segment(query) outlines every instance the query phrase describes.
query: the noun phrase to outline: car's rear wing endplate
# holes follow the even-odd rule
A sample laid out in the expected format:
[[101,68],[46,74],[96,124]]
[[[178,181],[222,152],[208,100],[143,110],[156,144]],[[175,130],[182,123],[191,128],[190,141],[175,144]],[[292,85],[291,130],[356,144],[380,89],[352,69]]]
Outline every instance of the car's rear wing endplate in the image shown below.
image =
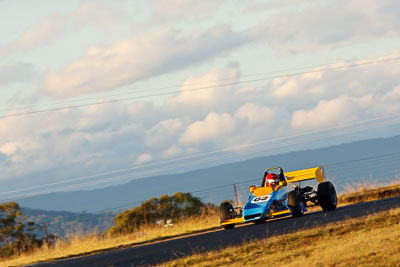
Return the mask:
[[308,180],[315,179],[320,183],[324,182],[325,180],[325,174],[323,166],[315,167],[315,168],[306,169],[295,171],[285,173],[286,178],[288,183],[298,182]]

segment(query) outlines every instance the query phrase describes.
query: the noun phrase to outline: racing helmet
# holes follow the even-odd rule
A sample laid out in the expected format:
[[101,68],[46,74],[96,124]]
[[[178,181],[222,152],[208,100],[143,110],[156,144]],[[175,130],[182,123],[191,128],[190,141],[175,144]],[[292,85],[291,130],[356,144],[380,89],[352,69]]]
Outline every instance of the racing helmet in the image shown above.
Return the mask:
[[266,186],[274,186],[279,185],[279,182],[280,180],[278,175],[274,173],[271,173],[266,176]]

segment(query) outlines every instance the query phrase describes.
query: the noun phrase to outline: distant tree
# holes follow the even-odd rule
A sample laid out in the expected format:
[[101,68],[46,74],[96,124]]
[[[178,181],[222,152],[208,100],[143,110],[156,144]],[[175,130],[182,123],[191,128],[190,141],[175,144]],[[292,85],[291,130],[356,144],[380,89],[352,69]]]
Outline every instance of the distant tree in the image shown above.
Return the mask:
[[43,242],[42,239],[38,239],[34,231],[40,228],[32,222],[26,222],[26,218],[22,214],[20,210],[20,206],[14,202],[7,203],[0,204],[0,257],[6,257],[11,255],[17,252],[27,251],[35,247],[41,246]]
[[[171,196],[163,195],[158,198],[152,198],[144,202],[143,205],[146,211],[147,223],[154,223],[160,220],[165,222],[168,219],[174,219],[184,217],[188,217],[201,214],[206,206],[200,199],[191,195],[191,193],[182,193],[178,192]],[[143,207],[139,206],[132,209],[121,212],[114,218],[114,225],[110,230],[111,233],[131,232],[133,231],[146,222],[144,220]]]

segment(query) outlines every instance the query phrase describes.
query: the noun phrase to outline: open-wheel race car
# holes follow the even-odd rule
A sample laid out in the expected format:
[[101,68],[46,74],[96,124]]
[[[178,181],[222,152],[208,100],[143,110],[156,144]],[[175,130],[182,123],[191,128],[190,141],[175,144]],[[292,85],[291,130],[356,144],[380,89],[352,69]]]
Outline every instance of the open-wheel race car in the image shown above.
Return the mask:
[[[290,214],[294,217],[302,216],[306,210],[306,207],[318,205],[325,211],[334,210],[337,205],[337,198],[336,191],[333,185],[330,181],[325,181],[325,175],[323,166],[284,173],[281,167],[268,168],[264,173],[260,188],[252,184],[249,188],[251,195],[246,203],[241,207],[233,207],[231,202],[225,201],[220,206],[220,212],[221,226],[225,229],[231,229],[235,227],[235,224],[251,222],[262,222],[270,218],[281,216],[285,216]],[[317,190],[310,186],[301,187],[301,182],[314,179],[318,182]]]

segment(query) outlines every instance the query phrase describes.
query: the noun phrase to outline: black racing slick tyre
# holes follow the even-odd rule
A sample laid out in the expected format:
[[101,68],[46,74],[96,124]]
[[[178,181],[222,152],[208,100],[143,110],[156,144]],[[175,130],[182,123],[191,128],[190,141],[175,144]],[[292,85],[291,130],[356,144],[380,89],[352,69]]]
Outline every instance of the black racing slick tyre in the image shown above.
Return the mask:
[[[227,202],[223,202],[220,206],[220,219],[221,223],[229,219],[231,219],[235,218],[235,212],[233,207],[231,203]],[[222,225],[222,226],[225,230],[232,229],[235,227],[235,224],[228,224],[226,225]]]
[[302,200],[300,192],[297,190],[293,190],[288,193],[288,205],[291,211],[292,216],[294,217],[298,217],[304,215],[304,201]]
[[318,186],[317,192],[318,202],[321,207],[324,211],[328,211],[336,209],[337,203],[337,196],[336,191],[332,183],[328,181],[326,182],[320,183]]

